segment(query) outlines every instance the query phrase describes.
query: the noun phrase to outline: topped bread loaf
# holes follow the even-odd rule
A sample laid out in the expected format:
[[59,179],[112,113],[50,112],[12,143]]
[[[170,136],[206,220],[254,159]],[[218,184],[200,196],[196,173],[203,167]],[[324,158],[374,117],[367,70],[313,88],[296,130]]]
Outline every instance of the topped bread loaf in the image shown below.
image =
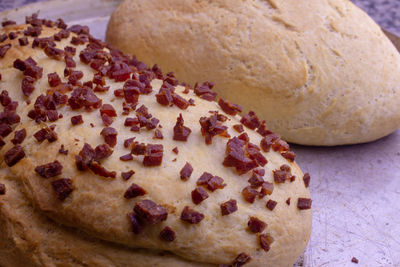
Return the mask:
[[107,40],[110,44],[128,53],[133,53],[147,64],[157,63],[164,70],[174,71],[178,78],[190,83],[206,80],[215,81],[215,89],[223,98],[242,104],[245,111],[254,110],[266,121],[268,126],[288,141],[308,145],[335,145],[361,143],[378,139],[395,131],[400,125],[400,55],[375,22],[366,14],[347,0],[253,0],[249,1],[235,0],[200,1],[192,0],[125,0],[114,12],[108,25]]
[[278,135],[269,130],[266,125],[254,112],[239,117],[241,107],[217,97],[210,82],[199,83],[192,88],[179,82],[172,73],[163,74],[156,65],[150,68],[133,57],[125,55],[91,36],[87,27],[76,25],[68,28],[61,19],[54,22],[32,16],[27,18],[27,25],[16,25],[9,21],[3,22],[4,27],[0,32],[0,102],[2,106],[0,130],[0,266],[210,266],[218,264],[237,266],[291,266],[304,250],[310,234],[312,213],[309,189],[310,176],[302,172],[295,162],[295,155]]

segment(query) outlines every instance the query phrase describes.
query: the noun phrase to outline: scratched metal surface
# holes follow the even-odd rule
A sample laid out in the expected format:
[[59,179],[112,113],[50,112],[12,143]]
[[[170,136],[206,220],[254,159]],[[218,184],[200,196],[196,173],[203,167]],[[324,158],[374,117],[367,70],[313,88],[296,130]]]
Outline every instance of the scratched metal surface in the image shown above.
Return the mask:
[[[352,257],[356,257],[359,261],[359,266],[376,267],[385,266],[400,266],[400,129],[396,133],[372,143],[352,146],[330,147],[316,147],[292,146],[297,155],[297,161],[303,170],[311,173],[312,179],[310,187],[313,199],[313,228],[311,238],[305,253],[299,259],[295,266],[317,267],[357,266],[351,262]],[[10,18],[22,23],[24,16],[40,10],[41,16],[55,19],[62,16],[69,24],[77,23],[88,25],[93,35],[104,40],[106,26],[109,15],[120,0],[100,0],[96,1],[84,0],[56,0],[48,2],[34,4],[6,12],[0,13],[0,18]]]

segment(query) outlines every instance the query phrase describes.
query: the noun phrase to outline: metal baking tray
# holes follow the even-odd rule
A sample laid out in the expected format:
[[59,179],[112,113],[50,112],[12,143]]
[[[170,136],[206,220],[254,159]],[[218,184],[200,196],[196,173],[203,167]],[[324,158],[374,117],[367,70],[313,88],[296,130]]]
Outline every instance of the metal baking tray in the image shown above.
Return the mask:
[[[299,259],[295,266],[315,267],[320,266],[358,266],[350,261],[355,256],[359,261],[359,266],[400,266],[400,129],[393,134],[372,143],[358,145],[329,147],[311,147],[292,145],[293,150],[297,153],[297,161],[304,172],[310,172],[312,178],[310,188],[313,199],[313,227],[310,241],[304,254]],[[30,5],[0,13],[0,17],[23,22],[25,16],[37,12],[43,17],[54,19],[61,17],[69,24],[83,24],[89,26],[93,35],[104,40],[108,17],[121,0],[100,0],[96,1],[84,0],[54,0]]]

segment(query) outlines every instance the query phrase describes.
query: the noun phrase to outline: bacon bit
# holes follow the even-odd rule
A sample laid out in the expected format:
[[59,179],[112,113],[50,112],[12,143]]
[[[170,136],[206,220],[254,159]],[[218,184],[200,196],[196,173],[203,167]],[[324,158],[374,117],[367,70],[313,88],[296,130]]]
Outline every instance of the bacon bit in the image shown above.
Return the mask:
[[28,37],[22,37],[18,39],[20,46],[25,46],[29,44],[29,42],[27,38]]
[[17,38],[18,36],[19,35],[15,32],[10,32],[8,36],[9,39],[12,40]]
[[79,45],[84,44],[87,42],[88,42],[88,36],[84,34],[81,34],[76,37],[77,36],[73,36],[71,39],[71,44],[75,45]]
[[286,200],[286,204],[289,206],[290,206],[291,198],[290,197]]
[[266,223],[262,221],[255,217],[250,217],[249,221],[248,222],[248,226],[250,231],[254,233],[259,233],[263,232],[267,225]]
[[130,179],[135,173],[133,170],[131,170],[127,172],[121,172],[121,174],[122,178],[126,181]]
[[310,180],[311,178],[309,173],[305,173],[303,177],[303,181],[306,188],[310,187],[309,186]]
[[247,127],[253,130],[260,126],[260,122],[256,114],[252,111],[251,110],[248,114],[244,115],[240,121],[243,124]]
[[283,140],[280,139],[280,140],[275,141],[272,145],[272,149],[275,151],[280,152],[287,151],[289,150],[289,146],[288,143]]
[[266,195],[271,195],[274,189],[274,185],[272,183],[268,182],[264,182],[263,184],[262,182],[261,189],[259,194],[259,198],[263,198]]
[[128,79],[129,79],[130,75],[132,72],[131,68],[125,63],[121,62],[117,62],[119,63],[113,63],[110,68],[109,73],[110,78],[114,79],[116,82],[120,82],[125,81]]
[[171,89],[170,89],[166,87],[162,86],[159,90],[158,94],[155,95],[156,97],[157,102],[162,105],[166,106],[171,104],[173,100]]
[[78,109],[84,107],[89,110],[92,108],[96,109],[100,107],[102,103],[102,100],[97,97],[89,87],[77,87],[72,91],[71,96],[68,100],[68,103],[72,109]]
[[145,155],[146,151],[146,147],[147,147],[144,143],[140,143],[136,141],[134,142],[129,145],[131,148],[131,153],[135,155]]
[[244,265],[250,261],[251,259],[251,257],[245,253],[240,253],[234,260],[232,264],[233,267],[239,267]]
[[136,108],[137,103],[133,103],[135,104],[131,103],[129,104],[125,102],[123,102],[123,110],[122,114],[125,115],[129,115],[130,111],[134,111]]
[[116,172],[114,171],[109,171],[107,170],[102,166],[96,162],[91,162],[89,166],[89,168],[92,172],[96,174],[104,177],[115,178],[116,176]]
[[[143,188],[138,185],[134,183],[132,183],[130,187],[127,190],[124,195],[125,198],[128,199],[134,198],[136,197],[145,195],[147,193]],[[127,180],[126,178],[125,180]]]
[[105,143],[106,143],[112,147],[113,147],[116,145],[117,141],[117,134],[118,134],[115,128],[110,127],[106,127],[105,129],[104,127],[100,134],[101,135],[104,137]]
[[360,263],[358,262],[360,261],[356,258],[354,256],[351,260],[351,262],[355,263],[356,264]]
[[156,129],[154,133],[154,135],[153,139],[163,139],[163,135],[161,131],[158,129]]
[[13,64],[14,68],[18,69],[19,70],[24,72],[22,73],[26,76],[29,76],[36,80],[41,78],[43,73],[43,68],[37,66],[37,63],[30,57],[24,61],[20,60],[21,59],[16,59]]
[[159,144],[148,144],[146,148],[146,150],[143,161],[143,165],[146,166],[157,166],[161,165],[163,156],[163,146]]
[[221,98],[218,101],[218,103],[222,110],[226,113],[233,116],[237,114],[239,111],[239,114],[242,110],[242,108],[241,106],[236,104],[232,104],[228,101],[226,101]]
[[78,25],[74,25],[68,28],[68,30],[77,34],[89,34],[89,28],[88,26],[84,26],[80,25],[76,24]]
[[132,230],[134,234],[140,234],[143,230],[143,223],[140,219],[135,212],[132,212],[126,215],[128,215],[128,218],[131,224]]
[[36,88],[33,86],[34,80],[32,77],[27,76],[22,79],[21,87],[22,91],[25,96],[30,96],[34,90]]
[[269,201],[268,199],[266,206],[269,210],[274,211],[272,210],[276,207],[277,203],[276,201],[270,199]]
[[42,28],[40,27],[33,27],[29,26],[24,32],[24,35],[29,36],[36,37],[40,35],[42,30]]
[[170,227],[166,226],[160,233],[160,238],[165,241],[169,242],[173,242],[174,241],[176,237],[175,233]]
[[9,135],[12,131],[12,130],[11,126],[8,125],[4,123],[3,123],[1,124],[0,125],[0,135],[1,137],[5,137]]
[[63,168],[60,162],[56,160],[56,161],[42,165],[35,167],[35,172],[37,173],[44,178],[49,178],[54,177],[61,174],[62,172],[62,168]]
[[175,147],[171,150],[176,154],[180,153],[179,152],[178,148],[176,147]]
[[248,181],[250,184],[252,188],[257,188],[261,186],[264,182],[264,180],[261,175],[258,174],[253,171],[253,173],[251,177],[250,177]]
[[9,91],[3,90],[0,95],[0,103],[5,107],[9,105],[12,101],[12,100],[9,96],[8,92]]
[[188,101],[177,94],[173,94],[172,96],[173,100],[173,103],[179,108],[183,110],[187,109],[190,104]]
[[209,190],[213,192],[214,191],[217,189],[222,189],[227,185],[223,183],[224,181],[221,177],[217,176],[213,176],[213,175],[207,172],[204,172],[197,181],[196,184],[200,186],[204,186]]
[[124,147],[127,148],[131,146],[135,141],[134,142],[135,138],[136,137],[132,137],[132,138],[125,139],[124,142]]
[[15,21],[11,20],[6,20],[2,22],[2,27],[3,27],[11,25],[15,25],[17,23]]
[[140,92],[140,85],[138,81],[130,79],[124,83],[123,90],[125,101],[128,103],[137,103],[139,98]]
[[285,151],[287,152],[283,152],[280,154],[290,162],[294,162],[296,156],[294,152],[290,151]]
[[12,125],[20,122],[20,119],[19,115],[16,114],[15,111],[18,105],[18,102],[14,101],[5,107],[4,111],[0,113],[0,123],[3,124]]
[[61,60],[63,55],[64,55],[64,51],[60,49],[50,46],[46,46],[44,49],[45,54],[50,58],[57,60]]
[[286,171],[280,170],[275,170],[273,171],[274,181],[277,183],[284,183],[289,177],[288,178],[288,173]]
[[266,122],[264,121],[262,121],[260,125],[259,125],[257,129],[257,133],[258,133],[262,136],[264,137],[268,135],[273,134],[273,132],[269,130],[267,126],[266,127]]
[[53,189],[55,192],[58,198],[58,199],[62,201],[66,199],[74,189],[72,182],[72,180],[67,178],[63,178],[61,179],[55,180],[51,182]]
[[55,23],[56,23],[56,26],[61,29],[65,29],[67,28],[67,24],[65,24],[65,22],[60,18],[58,18]]
[[155,129],[157,126],[159,122],[159,120],[158,119],[153,117],[150,121],[148,120],[147,119],[146,128],[149,130]]
[[11,47],[11,44],[7,44],[5,45],[1,45],[0,48],[0,57],[3,58],[7,52]]
[[194,101],[195,103],[194,99],[190,98],[189,101],[188,101],[190,105],[195,106]]
[[122,161],[128,161],[133,160],[133,158],[132,154],[126,154],[120,157],[121,162]]
[[4,42],[8,37],[7,34],[3,33],[5,34],[0,34],[0,43]]
[[139,218],[142,219],[151,225],[156,224],[167,219],[168,215],[167,211],[163,206],[159,205],[154,202],[150,200],[140,200],[142,201],[138,201],[135,205],[134,210]]
[[111,117],[116,117],[117,115],[117,114],[114,108],[111,104],[103,104],[101,108],[100,109],[100,113],[101,115],[105,114]]
[[69,83],[73,85],[77,85],[78,84],[78,80],[82,79],[84,75],[82,71],[80,71],[72,70],[69,75],[68,80]]
[[274,242],[274,238],[268,233],[264,234],[262,234],[259,236],[259,240],[261,248],[266,252],[268,252],[270,249],[271,244]]
[[98,162],[100,162],[100,160],[107,158],[111,156],[113,152],[112,148],[107,144],[102,144],[97,146],[96,145],[95,151],[95,155],[94,160]]
[[55,87],[61,84],[61,80],[59,76],[56,72],[52,72],[54,73],[49,73],[48,76],[48,82],[51,87]]
[[192,199],[193,203],[197,205],[201,203],[201,202],[209,197],[208,193],[201,187],[197,187],[196,189],[191,192]]
[[65,150],[64,146],[62,143],[61,147],[58,152],[61,154],[68,155],[68,150]]
[[70,46],[66,46],[64,49],[64,51],[66,55],[66,56],[73,57],[76,53],[76,48]]
[[6,144],[2,137],[0,135],[0,148],[4,146]]
[[[64,39],[68,38],[70,34],[69,31],[65,30],[61,29],[63,30],[61,30],[57,33],[53,35],[54,40],[57,41],[62,41],[60,40]],[[65,49],[64,50],[65,52]]]
[[4,184],[0,183],[0,195],[5,195],[6,193],[6,188]]
[[255,199],[258,194],[258,192],[254,189],[250,187],[252,186],[246,186],[242,191],[243,198],[248,202],[251,203],[253,203]]
[[[152,67],[151,71],[155,74],[155,75],[157,79],[163,79],[163,76],[161,68],[156,64]],[[135,56],[134,59],[136,60]]]
[[191,224],[197,224],[204,219],[204,215],[201,213],[194,210],[187,206],[185,206],[181,214],[181,215],[180,219]]
[[181,180],[186,181],[189,179],[193,171],[193,168],[190,163],[186,162],[186,163],[183,168],[182,168],[180,172],[180,176]]
[[72,117],[71,116],[71,121],[72,125],[82,124],[83,122],[82,115],[77,115]]
[[23,149],[20,145],[16,145],[13,147],[5,153],[4,158],[4,160],[9,167],[13,166],[14,165],[20,161],[21,159],[25,157],[25,153]]
[[187,141],[187,139],[191,132],[190,128],[187,127],[183,125],[184,123],[184,121],[181,113],[177,119],[176,125],[174,126],[173,131],[174,131],[173,140],[180,141]]
[[113,123],[113,119],[106,114],[102,114],[101,116],[103,123],[105,126],[109,126]]
[[211,82],[205,82],[201,84],[196,83],[194,87],[194,93],[201,98],[206,100],[209,101],[215,101],[217,94],[216,92],[212,91],[212,89],[214,86],[215,85]]
[[311,209],[312,204],[312,200],[309,198],[298,198],[298,202],[297,205],[298,209],[303,210]]
[[221,121],[221,117],[220,119],[217,112],[215,113],[209,117],[202,117],[200,118],[201,132],[204,137],[205,135],[205,140],[206,144],[211,144],[212,142],[212,138],[216,135],[218,135],[224,137],[229,137],[229,135],[227,132],[227,127],[222,125]]
[[233,199],[231,199],[225,202],[220,205],[221,211],[221,215],[223,216],[228,215],[236,211],[237,211],[238,207],[237,206],[237,201]]
[[69,68],[74,68],[76,67],[76,63],[72,57],[73,56],[65,55],[64,60],[66,64],[66,67]]
[[243,125],[241,124],[237,124],[233,126],[233,129],[237,131],[238,133],[242,133],[244,130]]
[[227,167],[235,167],[236,171],[240,174],[246,173],[252,169],[256,168],[258,166],[257,161],[251,158],[249,154],[245,152],[246,150],[247,143],[237,137],[234,137],[227,142],[226,152],[226,156],[222,164]]
[[259,169],[254,169],[253,172],[261,176],[264,176],[265,174],[265,169],[263,168],[257,168]]
[[164,81],[169,83],[170,84],[174,86],[176,86],[180,83],[179,82],[176,78],[173,72],[170,72],[166,74],[166,79],[165,77]]
[[76,162],[77,169],[83,171],[88,169],[90,164],[91,164],[94,159],[96,154],[94,149],[87,143],[85,143],[82,149],[79,153],[80,154],[75,156]]
[[57,134],[53,129],[49,128],[45,127],[47,128],[43,128],[35,133],[34,136],[37,141],[41,143],[43,141],[47,139],[49,143],[50,142],[53,142],[57,140],[58,139]]

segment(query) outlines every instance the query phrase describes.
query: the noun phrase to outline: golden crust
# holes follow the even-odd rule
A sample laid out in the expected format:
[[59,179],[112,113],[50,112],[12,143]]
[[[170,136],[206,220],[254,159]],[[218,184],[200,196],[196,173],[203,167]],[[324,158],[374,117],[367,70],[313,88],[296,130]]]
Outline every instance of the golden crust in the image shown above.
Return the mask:
[[178,78],[190,83],[207,80],[216,82],[216,90],[222,97],[241,104],[248,110],[253,110],[266,120],[269,127],[283,136],[287,141],[309,145],[335,145],[361,143],[375,140],[396,130],[400,125],[400,112],[398,104],[400,100],[400,55],[375,22],[349,1],[315,0],[305,3],[294,0],[218,1],[170,0],[131,1],[125,0],[114,12],[108,25],[107,40],[110,44],[136,56],[148,64],[156,63],[166,70],[175,72]]
[[[311,230],[311,209],[300,211],[296,206],[298,197],[310,198],[310,194],[301,179],[303,174],[296,163],[290,163],[277,152],[262,153],[267,159],[265,180],[273,182],[272,171],[287,163],[296,177],[294,182],[275,185],[273,194],[250,205],[242,198],[241,191],[248,183],[249,174],[239,176],[234,170],[223,166],[227,138],[215,136],[211,145],[206,145],[200,130],[199,118],[215,110],[223,113],[217,103],[203,100],[196,96],[192,90],[187,94],[183,94],[184,88],[178,85],[175,92],[186,99],[193,98],[196,104],[183,111],[176,106],[166,107],[157,103],[155,96],[163,81],[156,79],[152,81],[153,93],[139,96],[139,105],[145,104],[153,116],[159,119],[164,140],[153,139],[154,131],[141,130],[137,133],[124,126],[125,116],[120,115],[123,100],[114,96],[114,90],[122,88],[123,83],[106,78],[106,85],[111,87],[108,92],[96,93],[102,100],[103,104],[112,104],[119,115],[111,126],[118,130],[117,144],[112,155],[101,163],[105,168],[118,172],[115,179],[98,176],[89,171],[78,171],[75,164],[75,158],[85,142],[94,147],[105,142],[100,133],[104,126],[98,110],[89,111],[73,110],[65,104],[56,110],[64,116],[53,123],[45,122],[38,124],[27,116],[37,97],[48,89],[47,73],[57,72],[64,82],[65,62],[51,59],[40,48],[20,47],[13,39],[11,48],[0,62],[1,88],[7,90],[11,98],[20,102],[17,111],[22,120],[14,130],[26,129],[28,135],[21,145],[24,149],[26,156],[12,167],[7,167],[3,156],[12,146],[13,133],[3,139],[7,143],[0,151],[1,172],[0,183],[6,184],[7,192],[5,196],[0,196],[2,242],[1,246],[8,249],[1,250],[0,264],[22,266],[27,262],[41,266],[185,266],[230,263],[241,251],[251,255],[252,259],[248,266],[290,266],[305,249]],[[128,216],[137,200],[150,199],[157,203],[173,208],[165,222],[145,227],[143,234],[133,235]],[[164,150],[162,165],[155,167],[144,167],[140,158],[127,162],[122,162],[119,157],[130,152],[123,145],[123,140],[134,136],[138,142],[163,144]],[[21,90],[22,73],[11,65],[18,58],[25,60],[30,55],[43,70],[43,77],[37,81],[29,103]],[[227,187],[209,193],[210,197],[198,205],[193,205],[190,193],[196,186],[197,178],[206,171],[224,178]],[[269,224],[266,230],[275,240],[268,254],[261,249],[256,234],[251,234],[247,229],[247,222],[250,216],[255,216]],[[58,199],[51,186],[51,181],[60,178],[71,178],[75,189],[63,202]],[[54,178],[46,179],[39,176],[34,170],[36,166],[48,163],[57,160],[63,165],[62,174]],[[180,214],[184,206],[189,206],[204,214],[206,218],[197,225],[190,225],[180,221]],[[173,128],[180,113],[184,119],[184,124],[193,131],[186,142],[172,140]],[[45,141],[39,144],[32,135],[46,125],[55,124],[58,140],[51,143]],[[75,57],[76,69],[84,72],[83,81],[91,80],[95,71],[79,60],[79,53],[86,45],[78,45]],[[147,191],[147,195],[127,200],[122,196],[133,181]],[[238,211],[227,216],[221,216],[220,204],[232,198],[237,199]],[[179,172],[187,160],[195,168],[190,179],[186,182],[179,180]],[[169,243],[160,240],[159,233],[165,226],[169,226],[176,232],[176,240]],[[241,117],[227,115],[228,119],[225,123],[231,136],[238,136],[231,126],[238,123]],[[252,144],[260,144],[261,137],[257,132],[245,128]],[[72,126],[69,118],[79,114],[83,116],[83,124]],[[136,172],[128,182],[120,178],[121,173],[132,169]],[[273,211],[266,210],[265,203],[268,198],[279,202]],[[53,35],[58,31],[44,26],[41,37]],[[70,43],[70,38],[55,43],[58,48],[63,48]],[[57,153],[62,143],[69,151],[68,155]],[[289,196],[293,201],[289,207],[285,202]],[[179,155],[171,152],[175,146],[179,149]],[[10,25],[5,31],[14,30]]]

